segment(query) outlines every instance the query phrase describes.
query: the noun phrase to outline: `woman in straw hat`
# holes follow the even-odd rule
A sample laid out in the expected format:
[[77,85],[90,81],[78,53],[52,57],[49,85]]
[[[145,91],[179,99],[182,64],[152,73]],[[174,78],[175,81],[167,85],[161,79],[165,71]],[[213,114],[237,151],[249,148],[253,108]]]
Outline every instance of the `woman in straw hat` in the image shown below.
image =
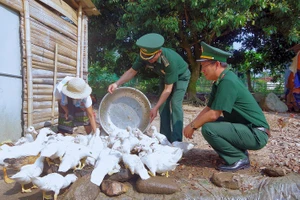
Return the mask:
[[94,134],[98,129],[96,124],[95,117],[92,106],[92,100],[90,95],[92,91],[91,87],[81,78],[76,78],[66,76],[57,86],[55,92],[55,96],[59,103],[59,115],[58,128],[59,132],[66,133],[73,133],[73,128],[79,126],[84,126],[85,130],[88,134],[92,132],[92,130]]

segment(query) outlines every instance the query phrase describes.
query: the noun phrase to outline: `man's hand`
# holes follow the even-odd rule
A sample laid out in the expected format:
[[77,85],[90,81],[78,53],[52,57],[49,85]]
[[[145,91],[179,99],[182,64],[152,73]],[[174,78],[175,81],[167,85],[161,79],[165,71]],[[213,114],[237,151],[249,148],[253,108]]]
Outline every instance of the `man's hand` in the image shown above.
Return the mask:
[[112,92],[119,86],[115,83],[112,83],[114,84],[111,84],[108,86],[108,90],[107,91],[112,94]]
[[158,110],[156,108],[152,108],[150,112],[150,123],[154,120],[157,115]]
[[184,136],[189,139],[193,139],[194,130],[189,123],[184,129],[183,133],[184,131]]

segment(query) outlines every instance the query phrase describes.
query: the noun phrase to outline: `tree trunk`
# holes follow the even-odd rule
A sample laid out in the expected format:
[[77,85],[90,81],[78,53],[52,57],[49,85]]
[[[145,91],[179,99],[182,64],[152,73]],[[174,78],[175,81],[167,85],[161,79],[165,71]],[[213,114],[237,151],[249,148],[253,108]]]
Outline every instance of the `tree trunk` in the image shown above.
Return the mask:
[[196,97],[196,84],[199,77],[200,71],[200,66],[196,63],[192,63],[194,64],[191,64],[190,68],[191,72],[191,76],[187,91],[187,96],[188,100],[190,100]]
[[247,70],[246,74],[247,78],[247,82],[248,88],[250,92],[254,92],[253,89],[251,82],[251,75],[250,70]]

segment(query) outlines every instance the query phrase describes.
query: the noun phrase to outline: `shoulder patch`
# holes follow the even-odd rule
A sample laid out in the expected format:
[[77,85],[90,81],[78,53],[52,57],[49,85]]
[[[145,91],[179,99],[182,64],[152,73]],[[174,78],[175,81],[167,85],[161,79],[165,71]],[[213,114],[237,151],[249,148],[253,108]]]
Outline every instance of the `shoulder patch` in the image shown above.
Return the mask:
[[165,67],[168,67],[170,63],[169,62],[167,58],[163,55],[161,55],[161,58],[163,63]]

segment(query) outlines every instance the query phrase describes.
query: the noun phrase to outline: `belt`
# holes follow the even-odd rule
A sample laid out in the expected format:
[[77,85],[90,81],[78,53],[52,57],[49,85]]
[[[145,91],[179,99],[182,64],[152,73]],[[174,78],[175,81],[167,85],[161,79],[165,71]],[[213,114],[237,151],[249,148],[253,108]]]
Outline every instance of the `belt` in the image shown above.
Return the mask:
[[271,137],[270,130],[266,128],[262,127],[256,127],[256,129],[257,129],[264,132],[269,136],[267,137]]

